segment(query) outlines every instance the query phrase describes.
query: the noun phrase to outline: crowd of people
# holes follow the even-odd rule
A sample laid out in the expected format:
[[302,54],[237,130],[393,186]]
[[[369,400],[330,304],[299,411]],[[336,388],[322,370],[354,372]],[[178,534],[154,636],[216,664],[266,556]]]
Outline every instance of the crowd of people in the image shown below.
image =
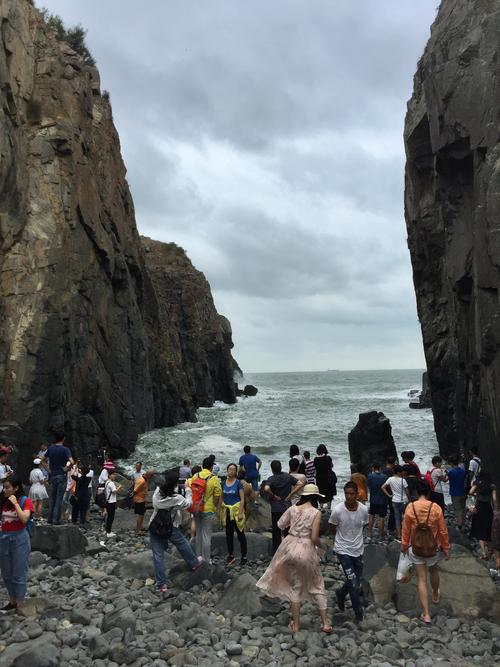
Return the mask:
[[[434,456],[430,469],[423,476],[412,451],[401,452],[401,466],[394,456],[383,464],[374,462],[369,472],[352,465],[350,479],[343,485],[343,499],[332,507],[337,491],[337,478],[331,456],[323,443],[316,448],[316,457],[292,444],[286,471],[279,460],[270,461],[271,475],[260,481],[262,460],[246,445],[237,463],[232,461],[222,471],[213,454],[196,467],[187,459],[158,479],[154,470],[143,471],[141,462],[136,463],[127,488],[117,482],[115,464],[105,459],[96,484],[93,470],[72,456],[63,433],[57,433],[53,444],[42,446],[33,461],[29,494],[24,495],[23,484],[7,463],[8,452],[0,449],[0,569],[10,598],[4,612],[18,607],[26,595],[30,543],[29,536],[32,520],[43,521],[44,501],[49,500],[47,522],[57,525],[67,520],[86,528],[94,489],[94,502],[99,507],[106,537],[111,539],[119,492],[124,492],[127,507],[136,514],[135,531],[138,536],[148,530],[157,591],[166,592],[165,553],[172,542],[191,571],[212,562],[211,541],[214,519],[218,519],[227,539],[227,567],[235,566],[235,532],[240,552],[240,566],[247,563],[246,523],[250,512],[261,503],[270,503],[273,560],[256,585],[268,594],[291,602],[291,632],[300,630],[300,604],[310,600],[318,606],[322,632],[333,632],[327,614],[325,587],[320,567],[327,543],[320,533],[322,513],[326,513],[337,559],[346,581],[335,593],[338,607],[342,612],[349,596],[356,621],[363,620],[362,578],[364,545],[372,539],[397,539],[401,546],[401,559],[416,570],[423,623],[430,624],[428,581],[429,576],[432,601],[438,605],[440,598],[438,562],[449,557],[450,548],[446,518],[445,487],[447,483],[456,527],[464,530],[467,512],[471,512],[470,537],[479,540],[481,558],[488,558],[490,545],[495,552],[496,568],[500,570],[500,514],[496,489],[475,450],[466,466],[452,457],[445,467],[440,456]],[[144,527],[148,495],[155,478],[151,517]]]

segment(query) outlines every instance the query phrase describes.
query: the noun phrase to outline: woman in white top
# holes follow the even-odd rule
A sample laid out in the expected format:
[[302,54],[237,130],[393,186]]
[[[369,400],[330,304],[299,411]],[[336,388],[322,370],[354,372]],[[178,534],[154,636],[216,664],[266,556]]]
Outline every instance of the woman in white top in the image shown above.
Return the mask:
[[36,517],[41,517],[43,508],[43,501],[49,497],[45,486],[46,480],[41,468],[40,470],[41,459],[35,458],[33,462],[34,467],[30,474],[29,480],[31,485],[29,493],[29,497],[34,501],[35,513]]

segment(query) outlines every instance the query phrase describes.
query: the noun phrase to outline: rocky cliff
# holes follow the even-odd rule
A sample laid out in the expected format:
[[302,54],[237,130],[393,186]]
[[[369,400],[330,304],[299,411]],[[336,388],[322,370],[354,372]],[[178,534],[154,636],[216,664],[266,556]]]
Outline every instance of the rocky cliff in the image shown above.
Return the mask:
[[217,400],[234,401],[231,330],[228,321],[216,315],[207,281],[195,271],[180,249],[148,241],[144,253],[135,223],[133,206],[109,101],[100,92],[99,73],[49,30],[38,11],[26,0],[0,0],[0,281],[0,431],[18,442],[22,464],[25,468],[33,451],[54,427],[64,427],[75,453],[92,454],[104,445],[117,456],[131,452],[139,432],[193,418],[197,407]]
[[499,133],[500,83],[500,6],[497,0],[443,0],[427,46],[415,76],[413,97],[409,103],[405,129],[405,143],[407,156],[405,204],[408,236],[418,308],[429,374],[436,431],[441,451],[444,455],[478,444],[486,466],[500,482],[500,320],[499,293],[500,247],[500,156]]

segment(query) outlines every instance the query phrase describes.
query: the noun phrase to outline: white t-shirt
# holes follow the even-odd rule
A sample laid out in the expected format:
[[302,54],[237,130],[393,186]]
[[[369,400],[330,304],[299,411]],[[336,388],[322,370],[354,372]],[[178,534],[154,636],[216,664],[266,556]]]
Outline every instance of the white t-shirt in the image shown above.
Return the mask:
[[106,483],[104,492],[105,494],[105,498],[108,503],[116,503],[117,501],[116,490],[117,488],[114,482],[109,479]]
[[100,474],[98,479],[98,483],[99,485],[103,484],[108,480],[109,474],[107,469],[103,468],[103,469]]
[[445,475],[444,471],[439,468],[435,468],[431,473],[431,478],[434,485],[434,492],[437,493],[444,494],[443,482],[437,480],[441,477],[444,477]]
[[471,477],[471,487],[475,482],[481,465],[480,460],[478,457],[474,457],[470,460],[468,470]]
[[329,522],[337,527],[335,538],[335,549],[336,553],[357,557],[362,555],[364,551],[363,532],[363,528],[368,522],[368,508],[359,502],[356,511],[351,511],[346,508],[345,503],[341,503],[333,509],[330,517]]
[[385,484],[390,487],[392,494],[392,501],[396,503],[404,503],[408,501],[408,498],[404,490],[408,488],[407,481],[403,478],[396,476],[391,476]]

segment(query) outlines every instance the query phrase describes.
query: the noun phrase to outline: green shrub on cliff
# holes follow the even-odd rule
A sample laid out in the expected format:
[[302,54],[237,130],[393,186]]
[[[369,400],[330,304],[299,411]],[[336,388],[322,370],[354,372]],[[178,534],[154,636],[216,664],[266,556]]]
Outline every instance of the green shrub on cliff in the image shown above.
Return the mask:
[[85,40],[87,32],[80,23],[70,28],[66,28],[60,16],[50,13],[45,7],[40,10],[45,23],[56,33],[58,40],[67,42],[70,47],[81,56],[86,64],[93,66],[95,65],[95,60],[86,45]]

